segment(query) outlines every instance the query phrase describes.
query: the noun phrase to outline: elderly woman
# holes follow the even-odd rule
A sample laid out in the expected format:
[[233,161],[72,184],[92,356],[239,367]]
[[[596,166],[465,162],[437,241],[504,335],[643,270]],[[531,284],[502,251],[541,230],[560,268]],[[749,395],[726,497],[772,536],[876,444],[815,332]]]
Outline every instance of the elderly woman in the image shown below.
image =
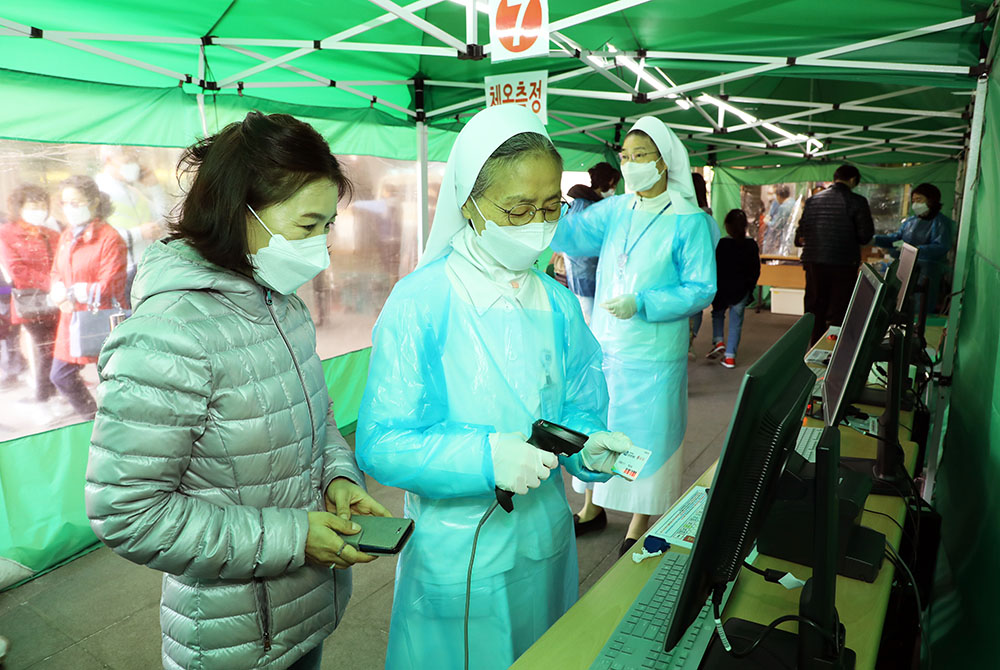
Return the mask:
[[[453,670],[463,668],[463,633],[467,631],[467,666],[482,670],[506,668],[577,600],[578,567],[571,515],[557,465],[589,480],[607,480],[618,452],[631,446],[627,438],[605,432],[607,398],[599,351],[572,293],[532,267],[551,239],[563,209],[560,188],[562,161],[537,117],[522,107],[504,104],[478,113],[461,131],[449,156],[431,235],[419,268],[396,285],[376,323],[368,382],[359,414],[357,453],[360,467],[382,483],[406,489],[406,515],[418,521],[412,538],[401,554],[397,569],[386,668]],[[534,421],[542,418],[591,435],[583,452],[560,459],[525,442]],[[495,488],[516,492],[513,513],[495,512]]]
[[562,221],[552,243],[552,248],[572,255],[599,256],[594,312],[591,325],[604,353],[604,368],[610,395],[608,427],[629,435],[637,446],[653,452],[638,480],[631,484],[618,480],[593,485],[577,518],[577,533],[605,527],[604,506],[634,514],[621,548],[623,554],[647,529],[651,516],[663,514],[679,494],[683,464],[682,445],[687,419],[687,375],[688,317],[710,305],[716,290],[716,269],[712,229],[718,226],[697,204],[687,152],[672,131],[654,117],[641,117],[625,137],[620,157],[626,189],[633,193],[608,198]]
[[114,329],[100,356],[99,408],[93,433],[86,487],[86,508],[97,536],[124,558],[164,572],[161,612],[164,668],[320,668],[321,643],[339,623],[351,593],[351,565],[374,558],[347,545],[342,536],[357,533],[351,514],[389,515],[363,488],[363,478],[335,423],[308,310],[294,290],[330,265],[325,238],[349,183],[324,139],[310,126],[287,115],[253,113],[188,149],[183,161],[196,173],[171,239],[154,243],[146,252],[133,288],[134,315]]

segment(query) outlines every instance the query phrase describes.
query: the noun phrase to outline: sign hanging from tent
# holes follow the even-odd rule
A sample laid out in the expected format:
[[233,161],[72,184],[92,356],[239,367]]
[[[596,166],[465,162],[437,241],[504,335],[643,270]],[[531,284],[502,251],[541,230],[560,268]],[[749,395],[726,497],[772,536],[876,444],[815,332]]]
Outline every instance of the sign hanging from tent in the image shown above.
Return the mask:
[[547,123],[547,70],[534,71],[484,77],[487,107],[503,104],[518,104],[527,108],[539,116],[543,124]]
[[489,0],[491,60],[494,63],[529,57],[544,56],[549,52],[549,23],[548,0]]

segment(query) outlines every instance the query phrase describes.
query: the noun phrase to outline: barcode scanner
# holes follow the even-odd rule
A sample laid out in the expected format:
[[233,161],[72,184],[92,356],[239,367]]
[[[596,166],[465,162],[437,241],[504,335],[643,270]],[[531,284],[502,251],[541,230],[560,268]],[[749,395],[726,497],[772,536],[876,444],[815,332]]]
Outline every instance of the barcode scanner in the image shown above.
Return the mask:
[[[541,450],[558,455],[572,455],[581,451],[588,439],[587,435],[558,424],[541,419],[533,422],[531,436],[527,439],[527,443]],[[499,504],[509,514],[513,509],[513,492],[496,488],[496,497]]]

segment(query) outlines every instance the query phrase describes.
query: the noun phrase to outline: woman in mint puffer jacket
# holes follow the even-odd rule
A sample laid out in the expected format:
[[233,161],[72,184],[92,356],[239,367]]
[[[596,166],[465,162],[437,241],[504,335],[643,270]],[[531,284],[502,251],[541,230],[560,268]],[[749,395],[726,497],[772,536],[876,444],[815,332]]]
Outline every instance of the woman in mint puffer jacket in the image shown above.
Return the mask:
[[99,357],[98,405],[87,472],[86,503],[93,530],[116,554],[164,572],[161,614],[163,666],[170,669],[319,668],[322,642],[338,624],[351,593],[350,565],[374,559],[346,544],[341,536],[356,533],[351,514],[390,514],[363,490],[364,478],[336,426],[316,347],[314,322],[295,290],[329,265],[325,234],[336,215],[337,201],[351,186],[325,141],[312,127],[289,116],[253,113],[188,149],[181,165],[196,174],[170,238],[151,245],[142,259],[132,293],[133,316],[114,329]]

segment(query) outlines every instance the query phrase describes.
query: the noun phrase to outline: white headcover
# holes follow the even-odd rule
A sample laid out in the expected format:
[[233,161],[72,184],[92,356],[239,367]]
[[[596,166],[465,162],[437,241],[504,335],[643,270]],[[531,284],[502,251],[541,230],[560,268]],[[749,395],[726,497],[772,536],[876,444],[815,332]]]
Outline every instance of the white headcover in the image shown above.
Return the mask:
[[656,117],[644,116],[635,123],[629,131],[638,130],[647,134],[652,140],[667,166],[668,176],[667,190],[670,192],[672,201],[676,204],[678,199],[682,199],[695,210],[699,209],[691,175],[690,163],[687,151],[675,133]]
[[434,218],[426,247],[418,265],[423,266],[437,259],[448,250],[451,240],[468,222],[461,211],[485,162],[499,146],[515,135],[526,132],[533,132],[549,137],[538,115],[517,104],[505,104],[487,108],[474,116],[459,133],[450,153],[440,190]]

